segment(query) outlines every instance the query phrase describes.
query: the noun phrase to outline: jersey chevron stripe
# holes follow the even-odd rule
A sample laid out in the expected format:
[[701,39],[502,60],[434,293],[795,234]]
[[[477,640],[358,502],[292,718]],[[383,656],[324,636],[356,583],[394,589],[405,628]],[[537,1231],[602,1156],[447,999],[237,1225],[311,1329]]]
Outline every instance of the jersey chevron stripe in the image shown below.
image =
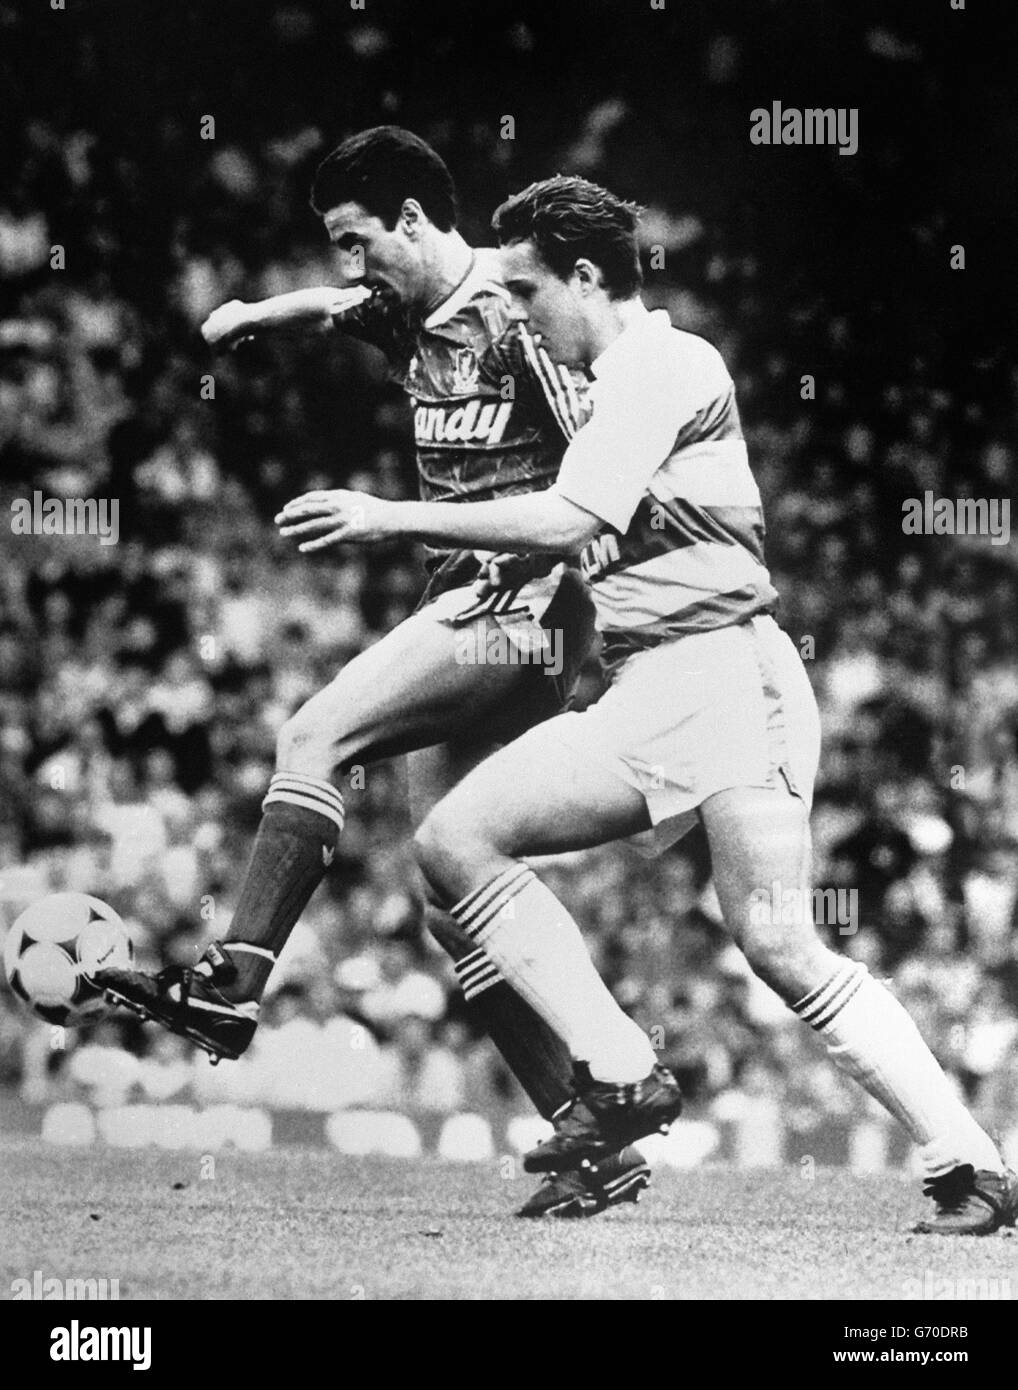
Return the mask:
[[[520,327],[520,341],[529,364],[566,439],[571,439],[578,431],[580,418],[579,403],[575,388],[565,368],[556,369],[545,351],[537,346],[525,329]],[[563,375],[570,384],[568,392],[563,380]]]
[[716,614],[727,610],[716,606],[716,601],[730,595],[735,606],[765,607],[760,594],[761,573],[767,575],[748,549],[738,545],[696,541],[682,548],[683,564],[680,570],[675,562],[676,546],[663,539],[659,550],[648,559],[608,569],[598,581],[597,602],[605,631],[652,627],[663,634],[702,630],[697,624],[698,611],[703,604]]

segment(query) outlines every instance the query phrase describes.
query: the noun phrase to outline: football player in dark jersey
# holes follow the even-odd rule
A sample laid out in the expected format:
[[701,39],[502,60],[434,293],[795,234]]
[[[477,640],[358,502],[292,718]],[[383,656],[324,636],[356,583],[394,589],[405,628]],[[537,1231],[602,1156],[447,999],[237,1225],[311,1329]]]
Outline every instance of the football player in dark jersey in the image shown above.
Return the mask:
[[[332,860],[344,817],[342,779],[352,766],[407,753],[412,814],[416,822],[486,754],[562,708],[593,637],[593,608],[576,570],[559,557],[538,556],[520,583],[478,599],[473,587],[482,567],[473,551],[432,552],[426,590],[416,613],[352,661],[283,725],[257,837],[227,939],[211,945],[195,969],[172,968],[155,977],[139,972],[106,972],[103,980],[113,998],[204,1047],[215,1059],[239,1057],[258,1026],[259,1001],[279,952]],[[298,291],[254,304],[231,301],[213,313],[202,328],[206,341],[219,348],[276,328],[347,331],[379,347],[412,401],[421,495],[425,500],[489,500],[546,488],[554,481],[565,447],[585,416],[575,380],[510,323],[508,295],[498,279],[496,252],[471,249],[456,230],[455,190],[448,169],[428,144],[401,128],[380,126],[347,139],[318,168],[311,199],[338,254],[341,285]],[[428,908],[428,926],[450,955],[470,1006],[545,1119],[565,1109],[571,1096],[571,1056],[561,1039],[504,980],[488,956],[446,916]],[[638,1152],[628,1148],[587,1173],[551,1175],[520,1211],[525,1216],[585,1216],[639,1196],[650,1174]]]

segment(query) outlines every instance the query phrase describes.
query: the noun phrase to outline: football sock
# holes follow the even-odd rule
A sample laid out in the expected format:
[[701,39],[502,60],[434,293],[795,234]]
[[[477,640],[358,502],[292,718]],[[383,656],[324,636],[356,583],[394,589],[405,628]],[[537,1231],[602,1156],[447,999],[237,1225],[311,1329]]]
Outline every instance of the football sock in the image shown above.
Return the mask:
[[221,992],[232,1001],[260,999],[275,960],[333,858],[344,815],[342,795],[329,782],[300,774],[277,773],[272,779],[262,806],[263,814],[239,898],[223,947],[237,975]]
[[825,983],[792,1006],[794,1012],[820,1034],[834,1063],[856,1080],[900,1122],[920,1149],[926,1176],[934,1177],[962,1163],[1000,1173],[1004,1167],[997,1148],[961,1102],[906,1010],[883,985],[871,977],[862,962],[843,961]]
[[572,1057],[565,1043],[518,993],[509,986],[483,948],[466,949],[466,953],[453,963],[472,1019],[488,1034],[539,1113],[548,1121],[567,1105],[572,1095]]
[[555,896],[524,863],[516,863],[488,883],[471,893],[452,909],[450,914],[500,969],[505,978],[567,1044],[574,1059],[586,1062],[594,1079],[622,1084],[637,1082],[649,1074],[657,1061],[648,1037],[622,1011],[596,972],[578,927]]

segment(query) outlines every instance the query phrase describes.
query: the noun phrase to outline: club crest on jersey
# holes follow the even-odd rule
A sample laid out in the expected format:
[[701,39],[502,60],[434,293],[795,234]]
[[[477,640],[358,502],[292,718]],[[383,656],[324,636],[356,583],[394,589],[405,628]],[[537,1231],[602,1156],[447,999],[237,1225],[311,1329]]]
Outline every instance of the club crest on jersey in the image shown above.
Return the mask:
[[475,352],[470,347],[460,347],[456,351],[453,367],[453,385],[455,390],[460,393],[466,393],[471,391],[476,387],[479,371],[478,360]]
[[414,412],[415,438],[418,446],[439,443],[468,443],[499,444],[503,438],[512,410],[512,402],[485,401],[475,398],[465,405],[452,408],[441,406],[418,406]]

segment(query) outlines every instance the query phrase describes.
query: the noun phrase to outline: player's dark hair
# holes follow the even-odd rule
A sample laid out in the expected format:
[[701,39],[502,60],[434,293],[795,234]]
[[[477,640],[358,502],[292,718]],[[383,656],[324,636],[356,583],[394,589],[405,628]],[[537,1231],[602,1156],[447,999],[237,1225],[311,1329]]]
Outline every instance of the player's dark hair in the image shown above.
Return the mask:
[[577,259],[588,259],[600,268],[606,290],[612,298],[629,298],[637,293],[642,283],[636,231],[641,209],[636,204],[620,199],[605,189],[581,177],[558,175],[535,183],[508,199],[495,212],[491,224],[501,244],[532,240],[543,262],[563,280],[570,279]]
[[456,225],[457,215],[455,188],[451,174],[439,155],[422,139],[406,129],[394,126],[381,126],[365,130],[345,140],[323,160],[316,171],[311,192],[311,206],[320,215],[343,203],[356,201],[370,214],[379,217],[390,231],[395,226],[406,198],[415,198],[431,222],[441,231],[449,231]]

